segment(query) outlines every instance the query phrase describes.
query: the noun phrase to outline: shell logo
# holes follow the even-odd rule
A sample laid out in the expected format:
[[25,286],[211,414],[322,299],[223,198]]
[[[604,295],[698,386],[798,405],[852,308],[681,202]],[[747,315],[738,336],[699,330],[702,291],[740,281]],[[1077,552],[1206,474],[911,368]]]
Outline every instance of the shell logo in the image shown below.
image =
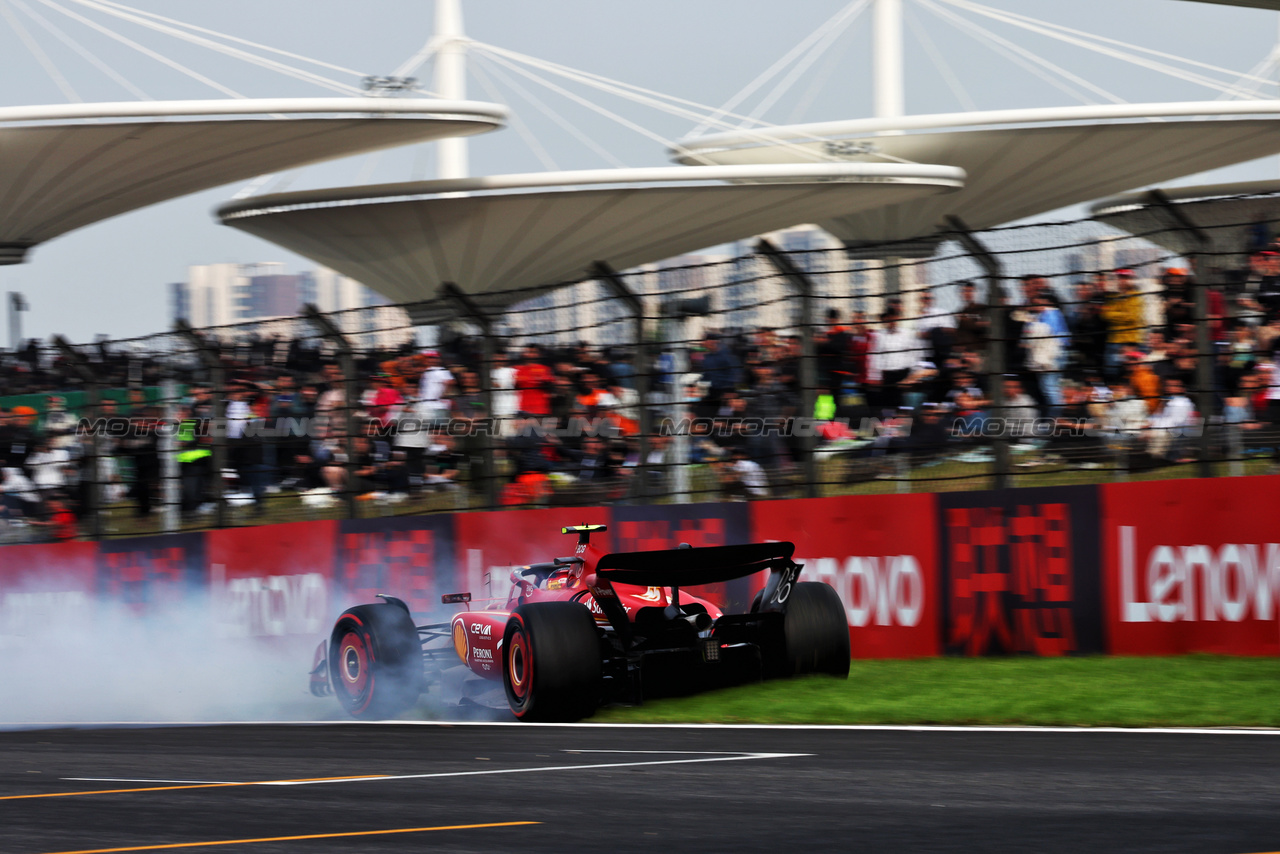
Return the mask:
[[662,603],[664,599],[662,587],[649,586],[644,594],[639,595],[635,597],[641,600]]
[[465,662],[468,655],[468,641],[465,628],[461,621],[455,621],[453,628],[453,643],[455,651],[459,658]]

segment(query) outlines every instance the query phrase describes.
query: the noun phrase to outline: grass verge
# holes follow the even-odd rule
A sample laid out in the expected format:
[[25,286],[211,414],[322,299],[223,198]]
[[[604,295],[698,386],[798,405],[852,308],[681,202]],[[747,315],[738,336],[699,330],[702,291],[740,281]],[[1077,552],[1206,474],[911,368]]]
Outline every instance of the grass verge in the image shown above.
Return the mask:
[[1197,655],[1177,657],[983,658],[940,658],[903,661],[853,661],[848,681],[817,677],[750,685],[689,697],[652,701],[638,707],[604,709],[591,720],[603,722],[684,722],[837,724],[1075,725],[1079,726],[1280,727],[1280,659]]

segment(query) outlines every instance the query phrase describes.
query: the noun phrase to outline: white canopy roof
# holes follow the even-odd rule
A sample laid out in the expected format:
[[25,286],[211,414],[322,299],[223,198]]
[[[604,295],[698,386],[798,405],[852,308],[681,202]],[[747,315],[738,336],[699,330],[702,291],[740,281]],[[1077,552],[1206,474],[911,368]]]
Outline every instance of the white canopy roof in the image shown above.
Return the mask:
[[[1280,152],[1280,100],[1098,106],[980,112],[835,122],[727,132],[683,141],[676,157],[679,162],[731,164],[801,162],[829,162],[832,156],[860,163],[896,159],[959,166],[969,175],[963,190],[950,195],[926,197],[867,211],[850,211],[819,223],[850,245],[926,238],[937,230],[946,215],[957,215],[972,228],[985,228],[1130,189]],[[1190,121],[1166,120],[1194,116]]]
[[28,248],[82,226],[161,201],[273,171],[404,144],[487,131],[503,125],[507,110],[502,106],[477,102],[382,98],[329,98],[88,104],[0,108],[0,264],[21,262]]
[[432,299],[443,282],[453,282],[492,309],[532,295],[529,290],[579,280],[593,261],[605,261],[619,270],[785,227],[958,189],[964,180],[963,170],[947,167],[879,163],[636,169],[498,176],[271,195],[229,203],[217,211],[224,223],[265,238],[352,277],[398,303]]
[[1091,206],[1091,214],[1096,219],[1124,230],[1178,253],[1207,252],[1209,256],[1204,263],[1223,269],[1241,269],[1244,265],[1251,234],[1257,223],[1266,223],[1270,233],[1280,232],[1280,180],[1265,180],[1161,189],[1163,194],[1186,220],[1199,228],[1210,242],[1202,246],[1193,233],[1177,225],[1157,202],[1153,191],[1124,194],[1100,201]]
[[1194,0],[1197,2],[1208,2],[1223,5],[1228,5],[1260,8],[1280,11],[1280,0]]

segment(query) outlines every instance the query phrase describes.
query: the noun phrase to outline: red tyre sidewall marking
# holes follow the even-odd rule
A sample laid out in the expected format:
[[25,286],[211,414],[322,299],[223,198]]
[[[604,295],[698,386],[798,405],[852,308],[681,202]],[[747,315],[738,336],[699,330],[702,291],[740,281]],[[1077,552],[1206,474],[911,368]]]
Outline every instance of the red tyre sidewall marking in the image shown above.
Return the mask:
[[[512,617],[518,624],[512,636],[507,652],[509,678],[513,694],[520,700],[522,706],[526,704],[529,696],[532,679],[532,661],[526,629],[522,619],[513,613]],[[515,665],[517,653],[520,657],[519,679],[517,679],[517,669]],[[518,717],[523,711],[516,711]]]
[[[338,660],[339,670],[347,695],[353,699],[363,693],[365,697],[364,702],[351,710],[357,713],[367,708],[373,696],[372,690],[366,690],[371,680],[371,654],[364,634],[356,630],[348,630],[339,641]],[[355,650],[359,669],[355,680],[351,680],[347,664],[347,650]]]

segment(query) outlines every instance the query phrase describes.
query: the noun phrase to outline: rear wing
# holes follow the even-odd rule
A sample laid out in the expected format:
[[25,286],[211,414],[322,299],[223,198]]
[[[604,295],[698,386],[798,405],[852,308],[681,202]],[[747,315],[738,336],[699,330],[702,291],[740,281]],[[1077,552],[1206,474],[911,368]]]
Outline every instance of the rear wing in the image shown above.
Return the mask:
[[602,611],[621,639],[625,648],[630,646],[633,638],[629,616],[617,598],[612,583],[671,588],[671,603],[666,610],[673,618],[681,613],[679,602],[679,587],[717,583],[747,576],[767,570],[769,574],[757,605],[753,606],[753,613],[785,613],[787,598],[803,567],[790,560],[796,547],[789,541],[696,548],[684,547],[668,550],[607,554],[597,562],[595,574],[588,577],[588,585]]
[[751,575],[763,570],[788,569],[794,566],[791,559],[796,547],[790,542],[761,543],[606,554],[597,562],[596,571],[599,576],[611,582],[641,586],[680,587],[718,583]]

